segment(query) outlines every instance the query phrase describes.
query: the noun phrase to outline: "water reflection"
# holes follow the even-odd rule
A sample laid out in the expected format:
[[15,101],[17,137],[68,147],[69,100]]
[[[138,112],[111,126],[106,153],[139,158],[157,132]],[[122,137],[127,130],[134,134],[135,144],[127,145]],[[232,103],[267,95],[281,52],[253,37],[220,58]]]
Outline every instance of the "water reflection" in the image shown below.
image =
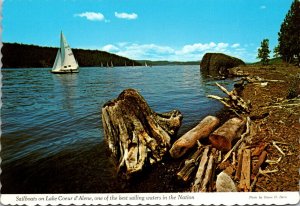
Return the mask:
[[77,72],[76,74],[58,74],[52,75],[52,78],[54,82],[54,93],[62,97],[58,98],[62,101],[56,103],[62,105],[62,109],[68,112],[71,116],[75,116],[74,107],[74,102],[77,97],[76,94],[76,89],[78,85],[78,76]]

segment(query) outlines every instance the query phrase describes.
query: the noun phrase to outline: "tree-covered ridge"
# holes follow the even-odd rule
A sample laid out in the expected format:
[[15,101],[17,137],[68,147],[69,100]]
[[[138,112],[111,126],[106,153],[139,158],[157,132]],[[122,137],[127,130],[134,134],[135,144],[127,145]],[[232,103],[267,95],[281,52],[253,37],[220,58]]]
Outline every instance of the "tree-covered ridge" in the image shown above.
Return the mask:
[[200,60],[198,61],[168,61],[160,60],[156,61],[144,60],[136,60],[143,65],[147,64],[149,66],[163,66],[180,65],[199,65]]
[[[3,68],[27,68],[52,67],[55,60],[56,55],[58,48],[49,47],[45,47],[15,43],[3,43],[2,52],[2,60]],[[74,55],[77,60],[80,67],[100,66],[103,65],[104,67],[108,65],[112,66],[138,66],[141,64],[139,62],[123,57],[117,55],[102,51],[94,50],[72,49]]]

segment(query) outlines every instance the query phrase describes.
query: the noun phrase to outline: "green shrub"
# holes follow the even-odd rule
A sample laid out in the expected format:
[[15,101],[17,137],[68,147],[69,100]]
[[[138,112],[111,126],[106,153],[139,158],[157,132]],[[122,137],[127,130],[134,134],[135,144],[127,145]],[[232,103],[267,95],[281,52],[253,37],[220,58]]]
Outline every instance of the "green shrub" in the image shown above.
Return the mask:
[[289,88],[288,90],[287,99],[292,99],[298,97],[299,94],[300,96],[300,80],[299,78],[295,78],[291,83]]

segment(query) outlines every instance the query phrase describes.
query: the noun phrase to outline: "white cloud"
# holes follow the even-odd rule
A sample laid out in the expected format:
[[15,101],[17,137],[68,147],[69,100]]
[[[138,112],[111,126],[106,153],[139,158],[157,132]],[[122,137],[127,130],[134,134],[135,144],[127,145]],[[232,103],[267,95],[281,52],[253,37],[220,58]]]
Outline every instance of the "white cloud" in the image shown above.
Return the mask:
[[222,43],[218,43],[216,47],[216,51],[223,51],[230,45],[228,43],[224,43],[220,42]]
[[137,19],[138,15],[135,13],[131,13],[131,14],[123,12],[124,13],[121,13],[115,12],[115,17],[122,19],[133,20],[133,19]]
[[90,12],[86,12],[82,13],[73,15],[75,16],[84,17],[88,20],[93,21],[106,21],[104,15],[102,13]]
[[206,50],[211,49],[217,46],[214,42],[209,42],[211,43],[206,43],[204,44],[200,43],[196,43],[191,45],[187,45],[183,46],[183,48],[179,51],[177,51],[177,54],[185,54],[190,53],[201,52]]
[[238,43],[236,43],[230,46],[233,48],[241,47],[240,46],[240,44]]
[[266,6],[265,5],[261,5],[260,8],[261,9],[266,9]]
[[103,47],[102,48],[103,51],[112,52],[117,52],[121,50],[116,46],[111,44],[107,44],[109,45],[106,45]]
[[240,58],[244,60],[249,59],[249,52],[247,52],[246,48],[237,43],[231,44],[222,42],[218,43],[213,42],[207,43],[197,43],[185,45],[179,48],[173,48],[169,46],[160,45],[154,44],[141,44],[126,42],[120,42],[122,43],[111,44],[105,45],[102,50],[115,53],[115,54],[126,57],[138,60],[146,59],[149,60],[158,60],[181,61],[198,61],[202,58],[205,53],[212,52],[219,52],[234,56]]
[[[175,51],[177,58],[182,59],[180,58],[187,59],[196,60],[201,59],[204,54],[208,52],[215,52],[230,53],[230,48],[229,50],[230,45],[229,43],[225,43],[221,42],[219,43],[211,42],[209,43],[197,43],[190,45],[184,45],[182,48]],[[234,48],[237,46],[233,44],[233,45],[230,46]]]
[[103,47],[102,49],[106,51],[112,51],[112,49],[116,51],[115,53],[118,55],[127,57],[135,59],[163,59],[167,56],[174,54],[175,50],[170,47],[166,46],[162,46],[154,44],[145,44],[127,43],[122,42],[124,43],[118,43],[114,45],[110,44]]
[[121,47],[123,47],[131,43],[127,42],[119,42],[117,45]]

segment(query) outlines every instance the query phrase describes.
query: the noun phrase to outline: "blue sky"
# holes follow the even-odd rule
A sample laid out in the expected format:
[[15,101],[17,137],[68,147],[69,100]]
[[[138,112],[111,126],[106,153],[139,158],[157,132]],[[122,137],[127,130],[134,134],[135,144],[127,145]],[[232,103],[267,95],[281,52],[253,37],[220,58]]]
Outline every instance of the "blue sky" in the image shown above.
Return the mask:
[[103,50],[134,59],[164,60],[179,61],[189,61],[200,60],[206,52],[221,52],[238,57],[247,62],[257,61],[257,49],[264,38],[269,38],[271,51],[277,43],[278,33],[281,24],[293,0],[159,0],[4,0],[2,7],[3,18],[2,23],[3,30],[2,37],[2,42],[13,42],[58,47],[60,31],[62,30],[72,48],[94,49]]

